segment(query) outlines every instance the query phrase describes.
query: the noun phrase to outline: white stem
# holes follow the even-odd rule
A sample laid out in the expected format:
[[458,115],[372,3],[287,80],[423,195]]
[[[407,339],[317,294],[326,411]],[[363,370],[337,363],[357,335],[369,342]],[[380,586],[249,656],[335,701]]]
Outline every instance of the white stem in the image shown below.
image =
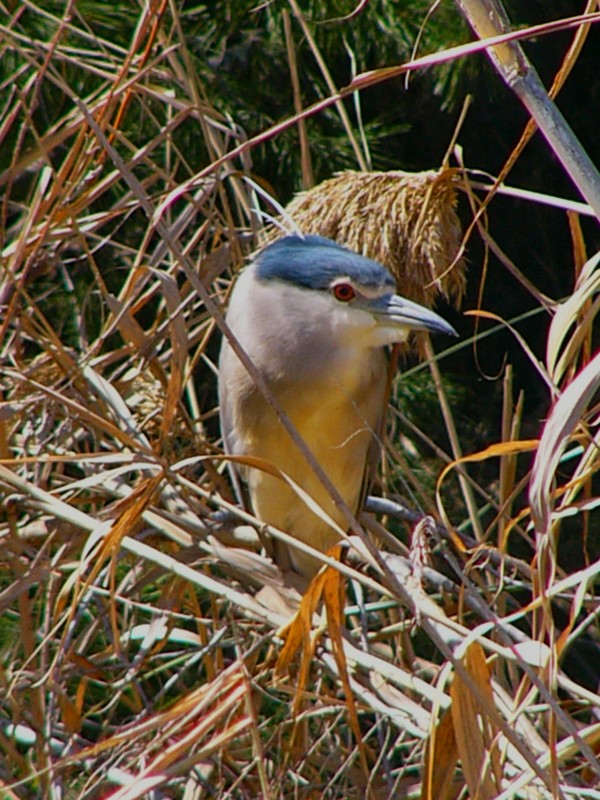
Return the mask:
[[[527,58],[519,43],[514,41],[488,48],[488,53],[498,72],[523,103],[581,194],[600,221],[600,174],[563,116],[549,96],[538,74]],[[456,0],[457,6],[479,38],[483,39],[510,31],[509,20],[500,0]]]

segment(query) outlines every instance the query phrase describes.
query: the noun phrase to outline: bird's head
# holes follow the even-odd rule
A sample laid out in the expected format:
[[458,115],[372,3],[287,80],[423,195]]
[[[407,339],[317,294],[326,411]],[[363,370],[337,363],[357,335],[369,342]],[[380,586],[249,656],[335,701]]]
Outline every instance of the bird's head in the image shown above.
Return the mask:
[[361,337],[366,346],[373,347],[405,341],[411,329],[456,335],[455,329],[436,313],[397,294],[395,280],[387,269],[377,262],[362,256],[326,238],[315,235],[298,236],[290,235],[278,240],[261,251],[254,261],[254,277],[258,283],[279,294],[296,320],[304,313],[308,325],[313,317],[327,320],[330,328],[338,336]]

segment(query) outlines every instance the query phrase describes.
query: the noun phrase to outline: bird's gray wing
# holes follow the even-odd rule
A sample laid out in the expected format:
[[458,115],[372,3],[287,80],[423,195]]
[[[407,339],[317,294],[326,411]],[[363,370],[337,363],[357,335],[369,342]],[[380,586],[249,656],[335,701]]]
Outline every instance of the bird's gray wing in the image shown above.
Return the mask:
[[[219,414],[221,431],[223,442],[223,448],[226,455],[239,455],[240,451],[235,435],[233,423],[233,417],[234,413],[233,404],[235,402],[233,393],[226,387],[234,385],[236,369],[234,365],[235,356],[228,343],[224,340],[222,346],[219,362]],[[227,466],[236,500],[240,506],[246,510],[249,508],[248,496],[244,489],[244,485],[239,470],[234,463],[228,462]]]

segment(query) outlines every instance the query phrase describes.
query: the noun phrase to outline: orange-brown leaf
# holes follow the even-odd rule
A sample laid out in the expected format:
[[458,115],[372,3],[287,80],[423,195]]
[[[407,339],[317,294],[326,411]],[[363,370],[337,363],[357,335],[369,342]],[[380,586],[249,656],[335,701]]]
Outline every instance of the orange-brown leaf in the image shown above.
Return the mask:
[[471,797],[480,800],[493,800],[500,792],[500,766],[497,739],[497,731],[485,710],[494,704],[490,680],[490,673],[483,650],[479,644],[475,642],[469,646],[462,663],[479,691],[477,696],[459,675],[455,676],[451,689],[452,704],[451,709],[456,743],[466,781]]
[[453,795],[452,786],[458,754],[452,712],[449,708],[443,714],[428,740],[425,753],[424,774],[421,795],[421,800],[449,800]]
[[284,645],[278,659],[275,669],[275,676],[282,675],[289,666],[301,646],[309,642],[312,618],[323,593],[326,571],[320,571],[313,579],[303,597],[298,610],[288,625],[280,631],[280,635],[285,641]]

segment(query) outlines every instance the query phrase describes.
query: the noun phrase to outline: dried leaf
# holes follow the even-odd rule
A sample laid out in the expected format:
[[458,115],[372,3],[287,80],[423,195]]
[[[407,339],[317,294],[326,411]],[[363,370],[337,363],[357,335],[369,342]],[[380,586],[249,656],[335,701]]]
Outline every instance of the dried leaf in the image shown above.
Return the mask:
[[421,800],[448,800],[455,795],[452,784],[454,780],[456,764],[458,756],[452,711],[449,709],[444,711],[437,725],[431,733],[426,745],[424,764],[424,773],[421,794]]
[[[343,620],[343,606],[344,578],[338,570],[332,567],[328,567],[325,572],[324,595],[328,625],[328,632],[331,639],[333,654],[336,661],[344,692],[350,724],[356,740],[360,755],[361,762],[367,782],[369,777],[368,761],[366,747],[362,738],[354,696],[350,683],[342,636]],[[339,560],[341,553],[341,548],[337,547],[328,552]]]
[[579,372],[555,404],[545,425],[534,463],[529,490],[529,498],[532,518],[539,534],[550,533],[553,503],[553,486],[556,471],[561,457],[582,416],[583,412],[600,385],[600,352]]
[[[456,744],[465,778],[471,797],[478,800],[495,800],[500,790],[500,765],[497,738],[498,732],[487,716],[486,711],[466,683],[456,673],[451,689],[452,704],[451,709]],[[469,645],[463,660],[464,666],[480,692],[492,706],[494,702],[491,686],[491,677],[483,650],[478,643],[474,642]]]
[[[549,373],[556,384],[560,383],[568,367],[572,366],[581,347],[582,341],[589,335],[591,324],[597,310],[597,303],[586,308],[593,296],[600,292],[600,252],[585,264],[579,276],[575,290],[569,298],[558,306],[549,329],[546,348],[546,363]],[[570,340],[565,344],[566,337],[572,331]]]
[[67,730],[71,735],[79,733],[81,730],[83,720],[77,707],[64,692],[59,692],[58,697],[61,720]]
[[284,645],[278,658],[275,670],[275,676],[282,675],[289,667],[299,649],[304,646],[305,651],[312,650],[310,643],[310,632],[313,620],[313,616],[322,597],[327,570],[321,570],[311,581],[303,597],[298,610],[291,621],[279,632],[279,636],[284,639]]

